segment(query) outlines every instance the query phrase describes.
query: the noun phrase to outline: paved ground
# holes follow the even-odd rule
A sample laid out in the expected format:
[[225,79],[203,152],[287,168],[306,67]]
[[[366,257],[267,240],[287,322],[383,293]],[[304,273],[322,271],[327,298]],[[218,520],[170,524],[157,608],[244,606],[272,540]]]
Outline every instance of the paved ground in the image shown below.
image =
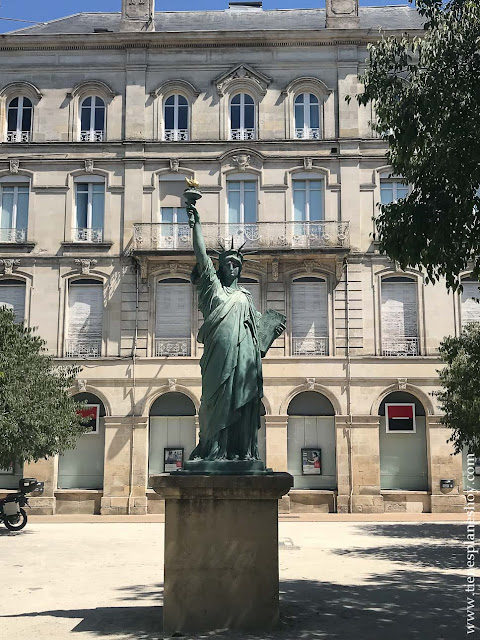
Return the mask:
[[[465,620],[466,586],[465,525],[461,523],[325,522],[283,522],[280,526],[281,625],[274,634],[237,634],[221,631],[194,637],[237,640],[277,638],[284,640],[451,640],[480,637],[466,634]],[[151,522],[105,523],[41,523],[32,519],[23,532],[10,534],[0,526],[1,573],[0,602],[0,637],[18,640],[131,640],[162,640],[163,524]]]

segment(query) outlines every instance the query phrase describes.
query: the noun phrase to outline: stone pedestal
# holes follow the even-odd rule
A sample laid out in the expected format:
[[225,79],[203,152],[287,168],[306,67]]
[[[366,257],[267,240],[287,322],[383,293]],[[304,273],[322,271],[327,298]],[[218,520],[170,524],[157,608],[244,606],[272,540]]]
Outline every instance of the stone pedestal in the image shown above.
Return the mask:
[[287,473],[273,473],[261,476],[245,476],[157,475],[150,478],[151,487],[165,500],[165,569],[164,592],[164,629],[165,633],[210,631],[219,628],[251,630],[269,630],[277,624],[279,615],[278,530],[278,501],[293,486],[293,477]]

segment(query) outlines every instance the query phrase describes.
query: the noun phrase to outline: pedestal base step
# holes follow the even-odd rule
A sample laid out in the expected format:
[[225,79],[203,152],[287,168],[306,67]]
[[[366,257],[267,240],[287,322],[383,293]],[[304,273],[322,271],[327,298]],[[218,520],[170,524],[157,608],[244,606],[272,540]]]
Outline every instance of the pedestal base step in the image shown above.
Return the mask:
[[269,475],[273,473],[273,470],[265,468],[263,461],[259,460],[217,460],[213,461],[205,460],[190,460],[185,463],[183,470],[171,472],[171,475]]

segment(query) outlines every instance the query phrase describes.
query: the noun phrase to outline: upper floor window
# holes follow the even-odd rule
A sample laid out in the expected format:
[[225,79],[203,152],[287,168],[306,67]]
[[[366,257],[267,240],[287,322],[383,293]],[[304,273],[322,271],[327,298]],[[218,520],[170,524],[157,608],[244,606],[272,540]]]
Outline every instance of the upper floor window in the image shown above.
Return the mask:
[[2,278],[0,281],[0,307],[6,307],[13,310],[15,322],[20,324],[25,318],[25,293],[26,291],[25,282],[14,278]]
[[28,218],[29,196],[29,188],[28,184],[21,184],[3,183],[0,187],[0,242],[25,242],[27,235]]
[[31,100],[24,96],[18,96],[11,99],[8,104],[7,111],[7,133],[6,142],[31,142],[31,137],[33,114],[33,106]]
[[82,101],[80,109],[80,141],[87,142],[102,142],[105,138],[105,103],[103,99],[98,96],[89,96]]
[[165,101],[164,106],[164,115],[165,131],[164,136],[166,141],[189,141],[189,129],[188,125],[189,113],[189,105],[187,99],[183,96],[179,94],[170,95]]
[[292,281],[291,296],[292,322],[292,355],[328,355],[328,308],[327,285],[325,280],[313,277],[302,277]]
[[292,181],[293,189],[293,217],[295,222],[318,222],[324,220],[324,180],[309,180],[311,179],[301,180],[295,179]]
[[397,202],[400,199],[404,198],[408,195],[409,189],[403,178],[396,176],[391,176],[387,173],[383,173],[380,177],[381,204],[388,204]]
[[76,182],[76,191],[74,241],[99,242],[103,242],[104,222],[105,196],[105,186],[103,182]]
[[180,278],[171,278],[157,282],[156,291],[156,317],[155,340],[155,356],[191,356],[191,321],[192,317],[191,286],[189,282]]
[[252,224],[257,222],[257,182],[250,180],[227,180],[227,187],[228,213],[228,224]]
[[468,279],[462,279],[462,284],[463,290],[461,294],[461,324],[462,328],[468,324],[474,322],[480,322],[480,304],[478,301],[480,298],[480,282],[474,280]]
[[294,106],[295,128],[295,138],[300,139],[320,139],[320,107],[318,97],[311,93],[301,93],[295,97]]
[[72,281],[69,287],[68,296],[68,319],[67,338],[65,348],[65,357],[85,358],[100,357],[102,349],[103,303],[103,284],[97,280],[88,278]]
[[417,284],[415,280],[405,277],[386,277],[381,280],[381,322],[382,344],[382,356],[412,356],[419,355],[418,319]]
[[243,93],[239,93],[232,97],[230,104],[230,140],[251,140],[256,138],[255,125],[255,104],[254,100],[249,94]]

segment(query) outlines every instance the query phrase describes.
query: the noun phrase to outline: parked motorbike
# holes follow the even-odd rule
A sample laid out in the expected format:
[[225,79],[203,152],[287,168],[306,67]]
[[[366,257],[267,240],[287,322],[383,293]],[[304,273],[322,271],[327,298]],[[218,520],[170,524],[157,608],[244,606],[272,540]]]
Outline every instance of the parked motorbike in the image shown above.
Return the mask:
[[26,494],[35,492],[35,495],[42,495],[44,491],[44,482],[39,481],[35,478],[24,478],[19,481],[19,491],[14,494],[10,494],[0,500],[0,518],[10,531],[19,531],[24,528],[28,520],[27,515],[23,507],[30,506]]

